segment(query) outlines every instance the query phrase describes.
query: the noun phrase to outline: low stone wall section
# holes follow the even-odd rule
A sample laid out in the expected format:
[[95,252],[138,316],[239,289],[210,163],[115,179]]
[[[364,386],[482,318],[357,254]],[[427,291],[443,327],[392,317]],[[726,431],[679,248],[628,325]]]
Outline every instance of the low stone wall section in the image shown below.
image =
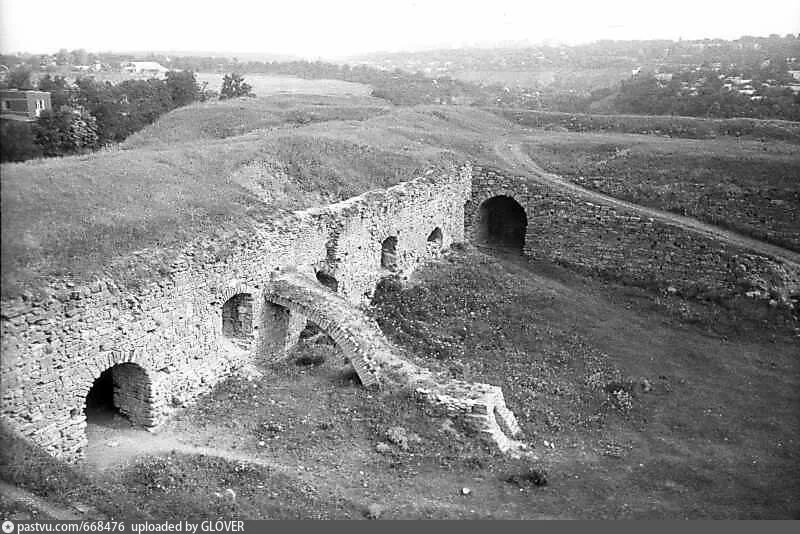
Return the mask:
[[647,217],[635,211],[587,200],[530,177],[508,175],[496,169],[473,167],[472,197],[465,209],[466,222],[470,236],[477,232],[475,225],[481,204],[492,197],[503,195],[514,198],[525,210],[528,222],[523,253],[533,259],[546,260],[634,285],[681,295],[690,298],[720,299],[746,297],[769,301],[773,305],[796,306],[800,297],[800,265],[728,244],[668,222]]

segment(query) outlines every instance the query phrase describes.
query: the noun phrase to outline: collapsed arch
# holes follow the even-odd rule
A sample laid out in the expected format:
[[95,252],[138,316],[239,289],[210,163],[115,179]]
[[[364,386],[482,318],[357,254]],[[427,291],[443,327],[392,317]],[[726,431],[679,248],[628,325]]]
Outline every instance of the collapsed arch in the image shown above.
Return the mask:
[[152,426],[155,422],[152,405],[152,386],[150,378],[144,368],[134,363],[120,363],[106,369],[95,379],[85,398],[84,413],[88,423],[100,423],[111,420],[114,414],[119,414],[127,418],[134,424],[144,426]]
[[528,222],[525,210],[514,198],[504,195],[500,195],[488,199],[481,204],[478,211],[476,236],[478,241],[487,244],[501,246],[523,251]]

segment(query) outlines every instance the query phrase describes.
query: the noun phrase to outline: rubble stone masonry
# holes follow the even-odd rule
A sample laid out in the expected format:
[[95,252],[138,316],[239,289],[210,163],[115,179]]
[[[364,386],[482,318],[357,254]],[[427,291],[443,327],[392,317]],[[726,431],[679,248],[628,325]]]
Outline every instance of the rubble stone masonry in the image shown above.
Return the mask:
[[795,307],[800,296],[800,267],[794,263],[770,257],[714,239],[663,220],[655,220],[639,212],[588,200],[550,184],[527,177],[509,175],[495,169],[475,167],[473,171],[472,197],[466,209],[466,218],[473,237],[480,233],[478,217],[479,208],[486,200],[500,195],[513,197],[525,210],[528,221],[523,252],[531,258],[549,261],[630,284],[680,295],[689,298],[721,299],[736,297],[745,297],[768,301],[775,305]]
[[[93,382],[107,369],[113,368],[117,407],[133,421],[154,428],[172,413],[252,359],[278,357],[297,339],[306,319],[265,299],[272,274],[288,267],[306,272],[312,280],[318,270],[338,280],[338,293],[355,306],[368,300],[386,269],[381,267],[381,243],[388,237],[396,237],[396,273],[408,273],[432,255],[427,239],[437,227],[442,233],[442,248],[464,239],[464,206],[470,192],[470,168],[466,167],[449,173],[432,173],[382,191],[375,191],[329,206],[297,212],[258,230],[225,258],[210,263],[197,260],[203,241],[188,245],[181,258],[173,263],[169,274],[136,290],[122,290],[112,279],[97,280],[85,286],[55,286],[47,299],[3,301],[1,317],[2,349],[0,396],[3,421],[55,456],[79,459],[86,444],[84,406]],[[285,327],[276,326],[277,316],[286,322]]]
[[445,381],[399,358],[377,328],[358,313],[358,306],[369,300],[378,281],[389,273],[406,274],[465,237],[465,228],[475,234],[480,204],[498,194],[512,197],[526,210],[525,254],[691,296],[702,292],[740,293],[788,304],[800,283],[796,266],[732,247],[672,225],[642,217],[637,213],[590,202],[532,180],[468,166],[448,173],[430,172],[412,181],[320,208],[307,209],[265,224],[216,260],[201,260],[202,239],[188,245],[167,273],[135,290],[123,290],[110,278],[79,286],[67,284],[52,288],[48,297],[2,302],[1,318],[0,409],[3,421],[55,456],[78,459],[86,445],[85,402],[95,380],[109,368],[115,383],[114,405],[134,422],[152,428],[246,363],[281,358],[296,341],[308,317],[340,343],[366,387],[404,379],[420,398],[441,407],[444,414],[463,414],[504,450],[519,429],[497,386]]

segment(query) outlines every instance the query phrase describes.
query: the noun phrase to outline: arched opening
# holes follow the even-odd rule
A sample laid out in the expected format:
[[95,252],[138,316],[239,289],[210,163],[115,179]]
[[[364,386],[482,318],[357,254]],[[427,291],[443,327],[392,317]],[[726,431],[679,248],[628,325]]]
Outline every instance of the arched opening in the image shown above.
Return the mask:
[[153,424],[151,405],[151,384],[146,372],[141,366],[133,363],[122,363],[105,370],[94,382],[86,397],[84,413],[89,424],[99,424],[107,427],[122,417],[137,425],[149,426]]
[[441,229],[437,226],[429,235],[427,239],[426,247],[428,252],[433,253],[437,252],[441,250],[443,239],[443,235]]
[[250,294],[242,293],[233,296],[226,301],[223,305],[222,312],[222,332],[224,336],[234,339],[245,339],[251,337],[253,333],[253,312],[252,297]]
[[316,276],[317,280],[324,286],[334,292],[338,292],[338,280],[332,276],[321,271],[317,271]]
[[395,270],[397,267],[397,258],[396,253],[397,241],[397,237],[391,236],[382,241],[381,267],[388,270]]
[[482,243],[510,248],[521,251],[523,250],[527,226],[527,216],[523,207],[512,197],[501,195],[489,199],[482,203],[479,209],[477,231],[477,240]]

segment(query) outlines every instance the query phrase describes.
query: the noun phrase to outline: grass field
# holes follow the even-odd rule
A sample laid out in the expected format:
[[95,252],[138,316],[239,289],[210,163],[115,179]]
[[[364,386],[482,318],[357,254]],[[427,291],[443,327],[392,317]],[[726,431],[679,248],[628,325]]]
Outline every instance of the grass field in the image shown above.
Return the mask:
[[[370,86],[363,84],[338,80],[317,79],[313,80],[287,76],[248,73],[243,75],[246,82],[252,86],[252,91],[258,98],[282,93],[323,95],[342,95],[369,96],[372,90]],[[198,83],[207,82],[209,90],[217,91],[221,89],[223,74],[199,72],[196,76]]]
[[800,252],[800,145],[778,141],[764,142],[726,137],[710,140],[676,139],[642,135],[602,133],[569,134],[552,132],[548,135],[538,136],[527,143],[527,151],[531,158],[548,171],[559,174],[587,188],[594,189],[615,197],[689,216]]
[[[467,247],[421,269],[406,286],[386,285],[371,311],[389,337],[429,365],[457,377],[500,384],[538,459],[511,460],[485,449],[461,428],[430,417],[412,399],[390,392],[369,392],[349,381],[340,358],[331,354],[309,366],[301,348],[285,363],[260,368],[262,377],[228,379],[156,433],[112,430],[91,442],[87,464],[76,471],[21,446],[0,449],[0,476],[63,506],[89,502],[97,508],[94,516],[165,519],[184,516],[238,518],[595,518],[800,518],[800,468],[796,339],[769,316],[763,323],[740,319],[732,310],[680,301],[597,281],[548,265],[529,265],[515,257],[491,256]],[[189,447],[205,447],[208,453],[186,452]],[[221,497],[228,488],[236,494],[235,500]]]

